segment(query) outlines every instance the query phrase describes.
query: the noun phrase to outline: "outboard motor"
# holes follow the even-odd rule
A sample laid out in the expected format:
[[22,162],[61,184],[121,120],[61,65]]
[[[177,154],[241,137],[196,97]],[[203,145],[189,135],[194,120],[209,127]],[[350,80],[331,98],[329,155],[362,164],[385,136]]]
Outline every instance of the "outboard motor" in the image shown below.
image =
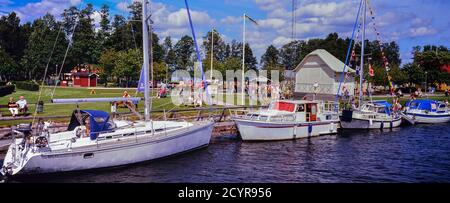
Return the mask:
[[25,144],[26,144],[28,139],[31,137],[32,129],[32,125],[31,123],[29,124],[18,124],[15,130],[14,131],[19,134],[23,135],[23,137],[22,141],[19,146],[21,149],[25,148]]
[[20,132],[24,134],[25,137],[27,137],[31,135],[32,129],[31,123],[27,124],[21,123],[23,124],[18,124],[16,129],[15,130]]

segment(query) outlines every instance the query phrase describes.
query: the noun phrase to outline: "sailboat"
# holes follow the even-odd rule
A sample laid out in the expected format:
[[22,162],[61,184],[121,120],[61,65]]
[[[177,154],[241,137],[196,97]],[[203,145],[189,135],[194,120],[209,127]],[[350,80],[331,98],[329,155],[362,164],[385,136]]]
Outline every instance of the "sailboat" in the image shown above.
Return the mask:
[[[20,174],[32,174],[62,172],[103,168],[130,164],[162,158],[186,152],[203,147],[208,146],[213,128],[213,121],[199,121],[195,122],[179,121],[158,121],[150,119],[149,90],[149,78],[145,77],[145,119],[137,121],[119,120],[112,119],[107,112],[95,110],[82,110],[77,108],[72,114],[69,126],[66,131],[55,133],[49,133],[47,123],[37,130],[32,131],[31,126],[15,129],[16,134],[21,134],[23,138],[14,139],[6,154],[1,171],[2,175],[10,176]],[[56,103],[103,102],[123,102],[140,100],[140,98],[89,98],[87,99],[52,99]],[[149,75],[149,57],[148,24],[143,19],[143,39],[144,69],[145,75]],[[144,19],[148,19],[147,12],[146,0],[143,0],[142,14]]]
[[[386,101],[372,101],[372,99],[369,101],[363,102],[363,92],[364,70],[363,72],[364,64],[365,33],[366,16],[368,0],[362,0],[361,5],[363,6],[362,23],[361,55],[360,67],[359,74],[360,78],[359,85],[359,97],[358,108],[344,109],[340,118],[341,129],[381,129],[394,128],[400,126],[402,120],[399,114],[391,111],[392,104]],[[385,64],[387,64],[386,58],[384,56]],[[369,94],[370,96],[370,87],[368,89]],[[371,15],[373,11],[370,9]],[[377,33],[378,37],[380,35]],[[351,54],[354,55],[354,52]]]

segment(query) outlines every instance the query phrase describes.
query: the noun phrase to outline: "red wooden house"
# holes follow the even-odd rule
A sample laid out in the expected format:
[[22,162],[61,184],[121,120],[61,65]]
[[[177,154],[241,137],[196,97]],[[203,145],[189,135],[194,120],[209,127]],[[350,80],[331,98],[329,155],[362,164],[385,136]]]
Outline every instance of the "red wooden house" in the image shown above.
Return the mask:
[[67,82],[62,81],[61,85],[63,86],[84,87],[96,87],[97,83],[98,75],[99,70],[92,65],[88,64],[82,64],[73,68],[70,73],[70,80],[72,81],[65,81]]

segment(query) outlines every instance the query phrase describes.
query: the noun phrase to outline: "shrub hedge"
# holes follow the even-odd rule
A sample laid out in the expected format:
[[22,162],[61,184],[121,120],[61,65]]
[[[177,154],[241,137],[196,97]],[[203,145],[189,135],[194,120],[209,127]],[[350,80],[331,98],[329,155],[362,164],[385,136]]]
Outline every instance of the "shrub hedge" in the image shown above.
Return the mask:
[[1,97],[11,94],[13,91],[14,93],[15,87],[14,85],[8,85],[6,86],[0,86],[0,97]]
[[22,81],[16,81],[15,83],[17,88],[19,89],[31,91],[38,91],[39,89],[39,85],[34,82]]

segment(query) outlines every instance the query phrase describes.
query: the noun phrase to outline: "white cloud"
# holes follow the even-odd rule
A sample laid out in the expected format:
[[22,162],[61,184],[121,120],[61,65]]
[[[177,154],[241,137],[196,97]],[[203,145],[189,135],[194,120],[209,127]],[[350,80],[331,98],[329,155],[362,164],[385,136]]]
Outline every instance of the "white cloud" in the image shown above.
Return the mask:
[[[173,26],[180,27],[189,25],[189,23],[186,9],[180,9],[177,11],[169,14],[167,18],[167,21],[170,26]],[[200,24],[210,24],[214,22],[206,12],[192,11],[191,12],[192,21],[197,25]]]
[[95,11],[91,14],[90,18],[91,16],[91,19],[93,19],[94,26],[96,31],[98,31],[98,30],[100,26],[101,16],[100,12],[96,11]]
[[116,8],[121,11],[126,12],[130,11],[129,10],[128,8],[129,4],[126,2],[121,2],[117,4],[116,3]]
[[259,19],[258,24],[263,28],[269,28],[278,29],[286,25],[286,21],[282,19],[276,18],[268,18],[270,19],[260,20]]
[[33,19],[44,15],[47,13],[49,13],[55,16],[59,16],[64,10],[70,6],[75,6],[80,4],[82,0],[69,0],[71,1],[63,0],[40,0],[42,1],[26,4],[26,5],[15,10],[20,18],[24,21],[28,21]]
[[436,34],[437,32],[437,30],[431,27],[424,26],[420,26],[422,27],[412,28],[409,31],[409,36],[414,37],[420,37],[430,35]]
[[224,18],[219,21],[223,24],[227,24],[229,25],[233,24],[237,24],[241,22],[242,21],[242,17],[228,16]]
[[273,45],[277,47],[280,47],[292,41],[292,39],[287,37],[282,36],[278,36],[280,37],[275,38],[272,42]]

